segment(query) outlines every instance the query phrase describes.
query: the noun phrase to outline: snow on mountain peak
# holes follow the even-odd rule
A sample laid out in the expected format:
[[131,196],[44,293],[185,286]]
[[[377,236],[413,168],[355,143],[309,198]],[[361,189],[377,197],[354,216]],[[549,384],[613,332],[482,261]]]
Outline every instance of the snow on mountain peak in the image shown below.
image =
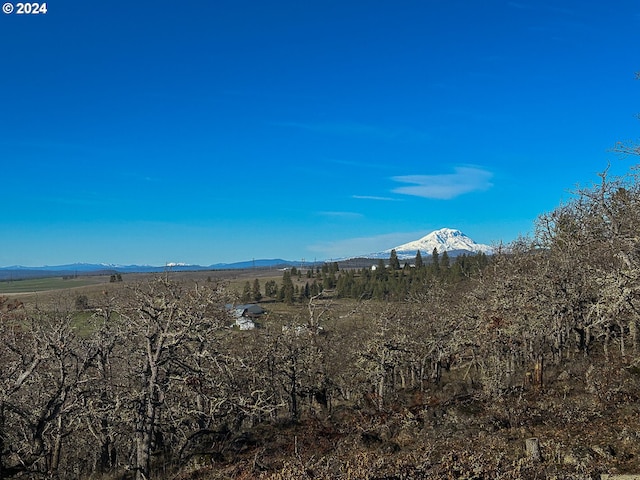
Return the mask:
[[[476,253],[481,252],[489,255],[493,250],[490,246],[477,243],[459,230],[448,228],[443,228],[432,232],[418,240],[403,244],[394,248],[399,256],[413,256],[419,250],[424,254],[431,254],[435,248],[439,253],[453,251],[458,251],[462,250]],[[391,252],[390,248],[387,252]]]

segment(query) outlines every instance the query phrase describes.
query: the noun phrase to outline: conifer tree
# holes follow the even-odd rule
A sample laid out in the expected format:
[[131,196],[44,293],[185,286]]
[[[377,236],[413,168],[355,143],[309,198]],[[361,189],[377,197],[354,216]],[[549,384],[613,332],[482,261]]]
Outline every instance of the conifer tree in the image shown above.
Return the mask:
[[434,248],[432,254],[432,268],[435,274],[439,274],[440,270],[439,254],[437,248]]
[[395,249],[392,249],[391,252],[389,262],[389,266],[391,270],[399,270],[400,268],[400,264]]
[[295,289],[292,281],[291,274],[289,270],[285,270],[283,274],[282,285],[279,294],[279,299],[284,302],[288,304],[293,304],[294,300],[294,295]]
[[375,278],[378,279],[386,277],[386,267],[383,259],[378,259],[377,265],[375,271]]
[[262,299],[262,297],[259,280],[256,278],[253,283],[253,287],[252,294],[253,301],[258,302]]
[[318,280],[314,280],[310,287],[310,297],[318,295],[321,291],[320,287],[317,281]]
[[243,292],[241,297],[241,301],[244,303],[251,301],[251,285],[249,281],[246,281],[244,285]]
[[269,297],[274,297],[274,298],[278,296],[278,289],[277,284],[274,280],[270,280],[265,283],[265,295]]
[[440,259],[440,267],[444,270],[448,270],[450,266],[450,260],[447,251],[444,251]]
[[422,268],[424,266],[424,262],[423,261],[422,256],[419,250],[416,252],[415,263],[414,261],[416,269]]

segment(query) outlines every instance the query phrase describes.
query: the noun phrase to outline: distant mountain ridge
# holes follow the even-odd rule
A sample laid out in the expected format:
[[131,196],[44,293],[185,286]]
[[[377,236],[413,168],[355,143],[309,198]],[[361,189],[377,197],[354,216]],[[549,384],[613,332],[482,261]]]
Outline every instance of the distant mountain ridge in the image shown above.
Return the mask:
[[[29,279],[75,275],[81,276],[86,275],[106,275],[118,273],[159,273],[167,271],[191,271],[244,269],[257,268],[284,268],[294,266],[298,267],[303,266],[303,262],[278,259],[258,259],[248,261],[229,263],[221,263],[205,266],[173,262],[168,263],[164,266],[104,264],[79,263],[51,266],[27,267],[18,265],[6,267],[0,267],[0,281]],[[304,262],[304,265],[314,265],[309,262]]]
[[[173,262],[168,263],[163,266],[78,263],[53,266],[31,267],[18,266],[0,267],[0,281],[75,275],[105,275],[119,273],[155,273],[173,271],[233,270],[233,269],[305,267],[314,266],[323,262],[310,262],[292,261],[280,259],[258,259],[232,263],[221,263],[205,266]],[[491,246],[477,243],[459,230],[448,228],[443,228],[432,232],[422,238],[379,252],[346,258],[341,261],[357,259],[388,259],[392,250],[396,251],[398,258],[405,260],[415,258],[418,249],[423,256],[431,255],[435,247],[439,253],[447,252],[449,256],[453,257],[463,254],[473,254],[481,252],[487,254],[492,254]]]

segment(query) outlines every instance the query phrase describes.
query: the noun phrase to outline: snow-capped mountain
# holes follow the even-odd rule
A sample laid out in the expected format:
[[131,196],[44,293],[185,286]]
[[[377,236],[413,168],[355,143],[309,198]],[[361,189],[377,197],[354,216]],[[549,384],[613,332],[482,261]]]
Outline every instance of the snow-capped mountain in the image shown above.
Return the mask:
[[422,256],[428,256],[432,254],[435,247],[440,254],[447,250],[448,255],[455,256],[462,254],[471,254],[480,253],[491,254],[493,250],[490,246],[477,243],[459,230],[448,228],[443,228],[432,232],[425,236],[417,240],[400,245],[386,250],[382,252],[366,255],[367,258],[388,258],[392,250],[395,250],[398,258],[403,259],[414,258],[418,250],[420,251]]

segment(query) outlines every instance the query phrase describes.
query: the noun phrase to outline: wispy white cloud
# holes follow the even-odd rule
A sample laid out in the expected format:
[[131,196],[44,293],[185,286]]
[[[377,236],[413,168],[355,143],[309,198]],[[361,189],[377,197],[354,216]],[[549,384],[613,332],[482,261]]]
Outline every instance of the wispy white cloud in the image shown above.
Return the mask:
[[353,195],[352,198],[357,199],[369,200],[380,201],[399,201],[399,199],[397,199],[389,197],[376,196],[364,195]]
[[476,191],[486,191],[494,185],[489,181],[493,175],[491,172],[477,167],[465,166],[463,167],[454,167],[455,173],[434,175],[412,175],[391,177],[394,181],[411,185],[397,188],[392,191],[396,193],[434,199],[452,199],[464,194]]

